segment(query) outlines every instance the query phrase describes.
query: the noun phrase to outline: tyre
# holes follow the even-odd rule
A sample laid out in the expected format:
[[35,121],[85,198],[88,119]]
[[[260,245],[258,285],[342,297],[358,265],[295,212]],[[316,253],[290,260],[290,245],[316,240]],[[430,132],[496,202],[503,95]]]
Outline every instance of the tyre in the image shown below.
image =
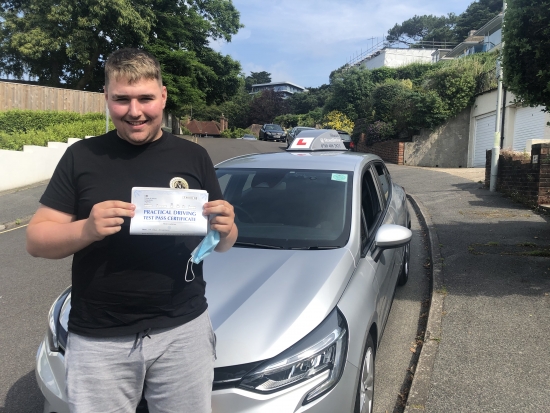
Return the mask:
[[354,413],[372,413],[373,411],[374,390],[375,372],[375,357],[376,351],[373,340],[371,335],[369,334],[367,338],[363,359],[361,365]]
[[404,248],[404,252],[403,261],[399,275],[398,280],[398,285],[401,286],[405,285],[407,283],[409,276],[410,251],[410,241]]

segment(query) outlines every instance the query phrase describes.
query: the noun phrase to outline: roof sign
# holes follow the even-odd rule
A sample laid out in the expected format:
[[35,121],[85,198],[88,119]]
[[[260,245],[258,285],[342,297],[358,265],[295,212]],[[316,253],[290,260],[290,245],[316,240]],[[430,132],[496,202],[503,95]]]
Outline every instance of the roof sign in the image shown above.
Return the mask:
[[293,141],[289,148],[286,150],[291,151],[346,151],[346,148],[339,134],[334,130],[330,130],[324,129],[318,130],[312,129],[314,130],[305,130],[299,133]]

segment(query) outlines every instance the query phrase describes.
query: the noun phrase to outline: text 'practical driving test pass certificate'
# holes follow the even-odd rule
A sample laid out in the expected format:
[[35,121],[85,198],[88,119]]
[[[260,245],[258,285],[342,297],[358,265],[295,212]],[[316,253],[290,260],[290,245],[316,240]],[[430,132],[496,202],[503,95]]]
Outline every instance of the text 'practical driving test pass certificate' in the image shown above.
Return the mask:
[[136,206],[135,215],[130,221],[130,235],[206,235],[208,226],[208,218],[202,214],[204,204],[208,202],[208,192],[203,190],[190,190],[146,187],[133,187],[131,201]]

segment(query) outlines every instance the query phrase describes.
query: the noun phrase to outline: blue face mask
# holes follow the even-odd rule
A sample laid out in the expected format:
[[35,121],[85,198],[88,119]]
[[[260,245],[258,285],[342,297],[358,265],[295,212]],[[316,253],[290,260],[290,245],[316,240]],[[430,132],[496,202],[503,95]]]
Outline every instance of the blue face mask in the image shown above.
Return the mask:
[[[186,267],[185,281],[190,282],[194,280],[195,276],[192,268],[193,264],[198,264],[215,249],[220,239],[220,235],[218,231],[209,229],[208,233],[205,237],[196,248],[192,251],[191,256]],[[187,279],[188,267],[191,262],[191,272],[193,276],[191,279]]]

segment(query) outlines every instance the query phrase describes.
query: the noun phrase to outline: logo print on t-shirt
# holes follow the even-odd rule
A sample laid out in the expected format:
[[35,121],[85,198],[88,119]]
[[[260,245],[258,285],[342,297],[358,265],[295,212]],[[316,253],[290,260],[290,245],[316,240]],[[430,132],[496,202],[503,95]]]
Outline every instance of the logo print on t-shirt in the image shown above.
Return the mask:
[[175,177],[171,179],[170,184],[170,188],[179,189],[189,189],[189,185],[188,182],[184,179],[179,177]]

